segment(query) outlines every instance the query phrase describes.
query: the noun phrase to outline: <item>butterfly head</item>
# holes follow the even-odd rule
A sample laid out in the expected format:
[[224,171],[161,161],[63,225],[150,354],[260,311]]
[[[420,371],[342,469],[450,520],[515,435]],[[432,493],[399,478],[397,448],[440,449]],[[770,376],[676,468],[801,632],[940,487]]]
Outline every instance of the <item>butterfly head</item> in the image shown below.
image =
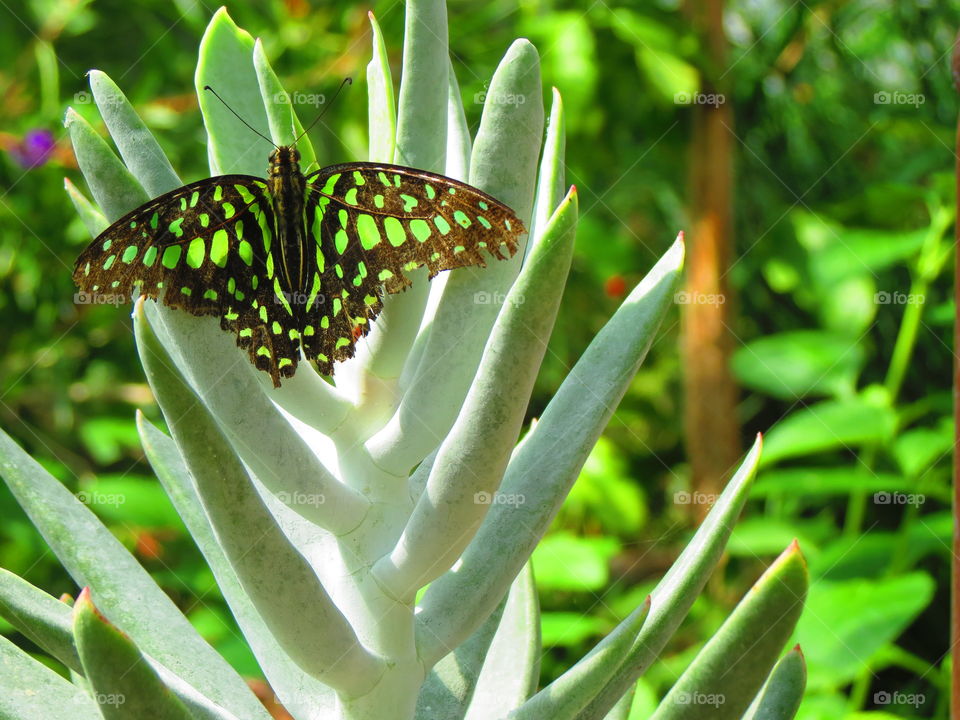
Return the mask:
[[289,169],[292,167],[297,167],[300,160],[300,152],[293,146],[279,146],[270,153],[269,160],[270,174],[280,174],[285,169]]

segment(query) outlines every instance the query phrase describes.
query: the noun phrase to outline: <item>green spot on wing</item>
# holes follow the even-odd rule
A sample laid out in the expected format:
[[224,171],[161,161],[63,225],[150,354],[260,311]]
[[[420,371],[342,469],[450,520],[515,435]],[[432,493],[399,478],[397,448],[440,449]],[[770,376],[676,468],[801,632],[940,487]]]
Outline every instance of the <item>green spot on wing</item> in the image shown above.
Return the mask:
[[187,255],[187,263],[189,267],[196,269],[200,267],[204,261],[206,253],[204,239],[199,237],[192,240],[188,246]]
[[438,215],[434,217],[434,223],[441,234],[442,235],[447,235],[450,231],[451,227],[449,223],[444,217]]
[[229,245],[227,232],[223,229],[219,229],[213,235],[211,241],[210,258],[213,263],[221,268],[226,267],[228,255]]
[[344,229],[340,229],[336,231],[334,239],[336,251],[342,255],[346,250],[348,243],[348,237]]
[[357,230],[362,246],[365,250],[370,250],[381,242],[381,236],[374,217],[368,214],[360,214],[357,219]]
[[418,218],[410,221],[410,230],[419,242],[424,242],[431,236],[432,232],[426,221]]
[[165,248],[161,260],[163,266],[169,269],[175,269],[179,262],[182,252],[180,245],[172,245]]
[[239,244],[238,249],[238,253],[241,259],[247,266],[251,266],[253,261],[253,256],[252,245],[247,240],[242,240]]

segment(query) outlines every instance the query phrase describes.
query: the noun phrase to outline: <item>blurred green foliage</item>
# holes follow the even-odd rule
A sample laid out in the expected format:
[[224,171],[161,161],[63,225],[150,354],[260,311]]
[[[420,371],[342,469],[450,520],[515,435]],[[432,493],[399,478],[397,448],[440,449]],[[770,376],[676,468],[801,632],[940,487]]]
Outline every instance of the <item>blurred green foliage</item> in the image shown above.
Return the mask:
[[[541,51],[545,84],[560,88],[567,110],[567,181],[578,185],[583,209],[572,276],[530,413],[535,417],[589,339],[688,220],[687,179],[692,127],[690,102],[707,76],[723,87],[735,116],[735,260],[729,275],[736,296],[734,373],[743,387],[740,420],[746,436],[769,431],[763,469],[742,524],[733,535],[727,567],[693,611],[665,657],[641,682],[632,717],[644,717],[760,570],[795,536],[809,559],[813,580],[807,609],[796,635],[809,661],[810,687],[800,718],[831,720],[865,709],[880,717],[943,717],[946,708],[951,418],[953,132],[957,108],[948,63],[960,10],[934,2],[731,0],[724,20],[731,48],[728,67],[709,67],[680,3],[466,2],[450,2],[451,49],[470,124],[477,127],[484,84],[512,38],[525,34]],[[70,270],[88,236],[62,189],[64,177],[81,184],[61,122],[67,104],[101,127],[83,75],[91,67],[106,71],[132,99],[184,179],[204,177],[207,165],[192,79],[199,37],[215,7],[193,2],[28,0],[0,8],[0,313],[0,423],[105,518],[216,646],[245,674],[259,675],[209,572],[144,463],[132,422],[135,407],[159,419],[135,354],[126,307],[74,305]],[[544,681],[550,680],[642,600],[691,531],[691,496],[682,444],[677,322],[667,325],[535,559],[543,607]],[[402,49],[403,5],[266,0],[228,5],[238,23],[259,37],[305,120],[321,109],[310,100],[332,89],[345,74],[362,80],[370,49],[366,10],[373,9],[384,29],[396,78]],[[0,491],[0,564],[56,594],[76,591],[5,489]],[[338,101],[311,136],[324,164],[366,158],[365,92],[354,90]],[[30,131],[50,132],[57,144],[48,159],[31,144]],[[924,698],[915,706],[883,702],[898,691]]]

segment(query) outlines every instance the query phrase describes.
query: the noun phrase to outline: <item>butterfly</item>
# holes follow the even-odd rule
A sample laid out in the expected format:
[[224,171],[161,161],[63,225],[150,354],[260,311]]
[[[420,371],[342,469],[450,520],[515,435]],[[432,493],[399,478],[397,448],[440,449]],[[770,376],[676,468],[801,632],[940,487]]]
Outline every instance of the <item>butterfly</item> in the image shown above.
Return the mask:
[[72,278],[83,293],[131,297],[135,292],[198,316],[217,316],[223,330],[233,333],[255,367],[270,374],[275,388],[294,374],[302,358],[315,363],[320,373],[333,375],[335,362],[348,360],[382,308],[383,294],[403,291],[412,283],[405,273],[425,266],[431,278],[443,270],[486,264],[487,255],[503,260],[514,255],[525,226],[510,208],[477,188],[444,176],[404,166],[369,162],[336,164],[304,176],[299,167],[300,154],[292,145],[278,147],[270,154],[267,178],[236,174],[218,176],[191,183],[149,201],[111,224],[79,255]]

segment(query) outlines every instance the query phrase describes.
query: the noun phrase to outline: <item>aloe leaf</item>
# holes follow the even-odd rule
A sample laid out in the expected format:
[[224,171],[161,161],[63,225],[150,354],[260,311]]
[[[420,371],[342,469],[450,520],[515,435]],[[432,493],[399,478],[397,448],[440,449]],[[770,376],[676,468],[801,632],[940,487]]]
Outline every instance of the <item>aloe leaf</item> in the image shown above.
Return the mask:
[[742,720],[792,720],[799,709],[806,683],[806,668],[803,654],[798,644],[786,654],[775,666],[763,687],[744,716]]
[[332,714],[335,701],[332,689],[303,672],[278,645],[277,640],[263,621],[237,577],[216,537],[197,495],[193,480],[174,441],[147,421],[139,412],[136,420],[145,453],[163,487],[202,553],[214,575],[217,583],[272,688],[284,706],[302,720],[319,720]]
[[109,223],[100,211],[87,197],[83,195],[69,179],[65,177],[64,182],[65,189],[79,216],[84,225],[93,237],[97,236],[110,225]]
[[394,160],[397,164],[420,168],[435,172],[442,172],[445,164],[444,152],[446,135],[449,52],[446,3],[442,0],[408,0],[406,6],[403,65],[398,101],[396,149]]
[[426,592],[418,619],[418,641],[422,656],[430,663],[446,653],[445,647],[454,647],[491,612],[542,537],[645,356],[665,312],[671,306],[682,262],[683,248],[679,241],[670,249],[630,295],[584,353],[510,462],[499,491],[505,495],[525,499],[521,506],[494,505],[465,553],[458,568],[435,581]]
[[142,720],[145,716],[157,720],[194,720],[183,703],[165,686],[130,639],[111,624],[95,607],[90,597],[90,590],[86,587],[78,598],[74,608],[74,635],[86,678],[96,701],[105,720]]
[[446,162],[444,174],[448,176],[465,182],[469,180],[470,159],[472,148],[472,142],[459,87],[452,62],[450,62],[448,70],[447,132],[447,139]]
[[73,671],[81,672],[81,664],[74,645],[69,606],[48,594],[16,575],[0,567],[0,615],[41,648]]
[[[290,96],[284,89],[268,60],[261,41],[257,39],[254,45],[253,62],[270,130],[270,136],[277,145],[291,145],[303,132],[303,128],[298,119]],[[309,137],[304,134],[297,143],[297,149],[300,154],[300,164],[302,168],[309,168],[316,164],[316,155]]]
[[605,716],[604,720],[628,720],[631,710],[636,691],[636,685],[633,685],[617,702],[607,715]]
[[[172,362],[150,327],[140,301],[134,315],[135,331],[143,365],[174,437],[195,480],[197,493],[223,550],[243,588],[280,645],[305,673],[349,694],[358,696],[368,690],[381,671],[380,663],[360,645],[350,625],[327,594],[310,565],[283,533],[210,413],[172,367]],[[324,497],[304,495],[300,502],[324,502]]]
[[552,105],[549,118],[537,186],[537,192],[530,232],[532,237],[537,237],[537,228],[548,221],[554,210],[561,201],[566,187],[565,172],[565,123],[562,99],[558,89],[554,87],[552,91]]
[[[73,634],[72,605],[57,599],[3,569],[0,573],[0,613],[22,632],[46,651],[66,665],[72,674],[82,679],[82,665],[78,655]],[[151,657],[145,656],[162,681],[190,708],[198,720],[236,720],[236,716],[215,704]]]
[[606,637],[583,658],[553,682],[536,694],[508,717],[517,720],[537,720],[548,717],[554,720],[574,720],[602,689],[630,653],[637,636],[649,613],[651,601],[649,595],[645,602],[637,608]]
[[708,716],[717,720],[736,720],[740,718],[760,689],[800,616],[809,580],[806,565],[795,540],[774,562],[748,592],[717,632],[713,635],[663,700],[650,720],[691,720]]
[[691,540],[676,561],[654,589],[650,614],[629,656],[613,678],[582,714],[580,720],[602,719],[657,657],[669,639],[674,633],[703,587],[720,558],[727,541],[746,500],[760,457],[761,441],[759,437]]
[[[398,100],[395,151],[393,157],[395,163],[441,173],[445,163],[448,48],[447,12],[445,0],[408,0],[406,7],[403,64]],[[419,328],[430,290],[426,269],[420,269],[407,274],[413,283],[405,292],[386,296],[378,319],[354,360],[361,373],[368,373],[382,379],[393,380],[399,378]],[[354,388],[353,394],[361,394],[364,378],[338,373],[338,386]],[[380,53],[375,30],[375,57]],[[379,129],[386,133],[390,125]]]
[[387,49],[382,32],[373,12],[369,10],[368,15],[371,26],[373,53],[366,69],[368,96],[369,161],[393,163],[396,147],[396,103]]
[[11,491],[78,586],[91,586],[97,593],[99,604],[117,625],[130,635],[140,648],[211,700],[244,719],[268,718],[262,706],[236,672],[204,641],[171,600],[95,515],[0,430],[0,472]]
[[[445,175],[465,182],[469,181],[469,165],[472,143],[454,70],[451,62],[448,74],[450,86],[448,99],[447,146]],[[406,391],[419,366],[430,330],[434,314],[443,294],[444,288],[451,273],[442,273],[431,281],[428,300],[419,331],[405,363],[398,384],[400,394]]]
[[95,201],[108,219],[114,220],[145,203],[149,198],[141,185],[127,169],[106,143],[94,130],[87,121],[70,108],[68,108],[65,121],[79,166],[84,175]]
[[0,635],[0,666],[3,670],[0,674],[0,717],[4,720],[35,720],[41,718],[57,718],[67,716],[74,720],[103,720],[96,704],[87,694],[49,668],[33,658],[4,637]]
[[539,606],[533,571],[529,562],[514,581],[507,596],[506,605],[497,630],[481,671],[465,720],[482,720],[505,717],[509,711],[519,706],[536,691],[539,682],[541,647]]
[[507,297],[486,348],[483,360],[456,423],[442,443],[427,481],[426,492],[421,496],[393,552],[375,565],[373,573],[397,598],[411,598],[417,590],[450,568],[465,548],[491,506],[522,425],[526,408],[553,326],[570,265],[577,218],[577,196],[572,190],[545,230],[543,241],[539,243]]
[[426,720],[441,717],[447,720],[461,720],[468,708],[487,654],[502,617],[506,598],[503,602],[468,640],[434,666],[419,692],[415,719]]
[[221,7],[214,15],[201,40],[195,82],[201,109],[208,136],[208,151],[212,175],[238,173],[259,176],[263,175],[272,146],[248,128],[210,92],[203,89],[209,85],[227,102],[236,114],[263,136],[269,137],[269,126],[257,76],[252,62],[254,41],[250,35],[235,24],[225,8]]
[[[365,444],[375,462],[389,472],[405,474],[435,448],[438,439],[446,436],[456,419],[480,361],[487,338],[500,310],[496,302],[483,303],[481,299],[504,297],[519,272],[523,247],[512,260],[494,263],[485,269],[465,268],[451,272],[421,355],[424,359],[389,424]],[[494,76],[471,157],[469,182],[509,205],[526,223],[530,219],[543,121],[538,54],[527,40],[518,40],[509,48]],[[498,98],[525,98],[522,103],[497,102]]]
[[113,81],[103,72],[93,70],[89,73],[91,89],[101,115],[119,151],[124,163],[152,198],[179,187],[183,184],[154,137],[132,107],[126,97]]

